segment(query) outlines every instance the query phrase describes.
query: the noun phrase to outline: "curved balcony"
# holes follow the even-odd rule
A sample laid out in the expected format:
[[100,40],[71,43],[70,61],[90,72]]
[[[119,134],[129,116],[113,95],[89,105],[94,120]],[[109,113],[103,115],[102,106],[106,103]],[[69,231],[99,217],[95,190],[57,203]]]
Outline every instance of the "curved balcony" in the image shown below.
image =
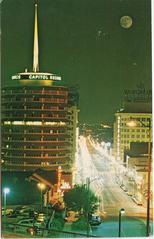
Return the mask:
[[47,148],[49,149],[43,148],[2,148],[2,150],[6,151],[4,150],[11,151],[24,151],[22,152],[27,151],[32,151],[30,152],[40,151],[44,152],[48,151],[52,152],[56,152],[59,151],[57,152],[63,151],[64,152],[68,152],[71,150],[64,148],[49,148],[51,149]]
[[47,96],[45,95],[54,96],[68,96],[68,89],[63,87],[61,87],[58,89],[52,87],[44,89],[45,88],[35,89],[25,88],[25,89],[21,87],[22,88],[18,88],[12,89],[14,88],[3,89],[2,94],[5,95],[29,95],[27,94],[32,95],[43,95]]
[[4,159],[10,159],[8,160],[13,159],[18,159],[23,160],[27,159],[25,160],[30,160],[35,159],[33,160],[37,159],[44,160],[42,159],[46,160],[50,160],[55,159],[57,160],[60,159],[67,160],[65,159],[69,160],[70,159],[68,155],[62,156],[40,156],[42,155],[38,156],[16,156],[12,155],[14,156],[4,156]]
[[43,100],[45,101],[40,100],[42,101],[38,100],[37,101],[35,100],[25,101],[25,98],[22,99],[24,100],[20,99],[20,101],[2,101],[2,103],[0,104],[5,105],[9,105],[7,106],[14,105],[18,105],[20,103],[21,105],[21,101],[24,105],[26,102],[26,105],[33,105],[31,104],[35,105],[38,105],[47,104],[45,105],[50,104],[55,105],[59,104],[57,105],[62,105],[66,106],[68,104],[67,100],[63,101],[60,101],[60,99],[58,100],[59,99],[55,100],[55,99],[48,101],[50,100]]
[[[33,133],[35,132],[23,132],[25,131],[19,132],[8,132],[4,131],[6,132],[2,132],[2,138],[4,134],[5,135],[12,135],[10,136],[17,135],[25,135],[23,136],[29,135],[33,135],[31,136],[35,135],[39,135],[42,136],[40,135],[49,136],[57,136],[57,137],[62,135],[66,137],[66,136],[70,136],[69,135],[66,131],[66,133],[44,133],[40,132],[36,133],[37,132]],[[7,141],[10,142],[10,140]]]
[[[39,116],[29,116],[27,115],[23,116],[25,115],[19,116],[12,116],[8,115],[10,116],[5,116],[3,119],[3,121],[13,120],[12,121],[20,119],[18,120],[26,120],[24,119],[29,120],[33,120],[31,121],[36,120],[51,120],[51,119],[56,122],[63,121],[71,121],[66,117],[51,117],[41,116],[43,117]],[[52,126],[50,125],[49,125],[50,127]]]
[[61,166],[65,166],[68,164],[63,162],[54,163],[50,163],[46,165],[44,163],[44,165],[40,163],[19,163],[15,162],[15,163],[6,162],[5,164],[4,162],[4,167],[7,166],[9,167],[10,166],[12,170],[14,167],[19,167],[21,171],[21,167],[23,167],[23,169],[28,168],[42,168],[51,169],[49,168],[53,169],[51,168]]
[[51,145],[53,144],[55,145],[59,145],[57,144],[64,145],[70,143],[70,141],[69,140],[65,141],[67,140],[58,140],[54,139],[50,140],[41,140],[41,139],[39,140],[38,138],[23,140],[25,139],[16,139],[12,138],[14,139],[4,139],[3,142],[4,143],[12,145],[15,144],[15,145],[18,144],[25,144],[23,145],[35,144],[35,143],[39,145],[47,145],[45,144],[49,145],[47,144]]
[[66,108],[65,110],[57,109],[51,109],[37,108],[33,108],[23,109],[19,108],[5,109],[2,108],[1,111],[3,113],[12,112],[17,111],[25,113],[34,111],[39,112],[44,112],[48,113],[51,112],[49,113],[54,112],[67,112]]

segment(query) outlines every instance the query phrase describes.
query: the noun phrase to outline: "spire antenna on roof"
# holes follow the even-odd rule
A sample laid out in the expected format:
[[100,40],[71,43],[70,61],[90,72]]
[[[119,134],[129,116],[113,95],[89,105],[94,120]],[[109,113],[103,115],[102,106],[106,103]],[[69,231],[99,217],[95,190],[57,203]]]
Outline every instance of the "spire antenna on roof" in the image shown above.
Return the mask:
[[38,25],[37,12],[37,8],[38,6],[36,1],[35,3],[35,11],[34,26],[34,41],[33,56],[33,70],[34,72],[38,72],[39,70],[39,53],[38,38]]

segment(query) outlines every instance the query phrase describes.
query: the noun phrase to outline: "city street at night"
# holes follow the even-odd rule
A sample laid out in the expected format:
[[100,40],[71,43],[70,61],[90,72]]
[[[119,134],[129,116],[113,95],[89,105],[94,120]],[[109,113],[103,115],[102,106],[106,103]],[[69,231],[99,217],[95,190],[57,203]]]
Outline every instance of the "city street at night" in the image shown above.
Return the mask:
[[[119,209],[121,208],[125,208],[126,212],[126,214],[130,216],[135,215],[133,216],[138,215],[145,216],[146,210],[145,208],[137,205],[132,200],[120,187],[116,182],[115,173],[113,169],[113,164],[110,158],[111,157],[104,154],[95,148],[94,148],[93,152],[96,152],[92,154],[89,153],[88,148],[86,142],[86,138],[82,137],[81,137],[79,142],[80,148],[79,160],[81,165],[83,165],[82,170],[80,167],[80,172],[79,172],[81,183],[85,183],[85,178],[82,177],[82,175],[89,177],[90,177],[91,181],[92,181],[90,185],[91,187],[99,197],[100,197],[101,201],[100,209],[103,214],[104,212],[106,216],[110,216],[110,215],[114,216],[118,215]],[[87,167],[84,167],[84,163],[87,164]],[[82,162],[82,161],[86,161],[87,162]],[[77,177],[79,177],[78,174]],[[88,167],[89,164],[89,169]]]
[[1,100],[1,224],[2,238],[49,238],[122,237],[151,237],[153,233],[153,128],[152,101],[152,32],[151,15],[154,4],[151,0],[61,0],[2,0],[1,5],[1,41],[2,45]]
[[[93,140],[90,139],[90,137],[85,137],[81,136],[79,140],[79,154],[77,160],[76,165],[83,165],[76,170],[77,174],[76,175],[77,183],[86,183],[86,177],[90,177],[90,187],[96,194],[100,199],[99,213],[103,216],[103,223],[99,227],[91,229],[98,235],[116,236],[118,228],[118,220],[119,210],[124,207],[125,211],[124,218],[123,236],[145,236],[146,212],[146,206],[138,206],[127,193],[122,190],[119,185],[116,181],[116,173],[115,168],[116,166],[113,158],[110,154],[110,151],[99,144],[95,144]],[[135,228],[136,234],[133,228]],[[110,230],[107,229],[110,228]]]

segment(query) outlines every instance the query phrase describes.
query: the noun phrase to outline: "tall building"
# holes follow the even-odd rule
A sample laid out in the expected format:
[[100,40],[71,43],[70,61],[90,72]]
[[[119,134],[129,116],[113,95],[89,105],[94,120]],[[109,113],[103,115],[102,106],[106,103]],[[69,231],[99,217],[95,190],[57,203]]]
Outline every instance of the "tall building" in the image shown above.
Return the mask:
[[[127,96],[127,100],[125,97],[124,107],[119,111],[115,113],[114,134],[114,152],[116,159],[118,159],[124,161],[124,156],[126,150],[127,152],[130,148],[130,144],[133,142],[149,142],[149,128],[150,130],[150,135],[152,132],[151,125],[148,124],[152,122],[152,115],[151,98],[151,94],[150,92],[145,90],[146,89],[142,89],[139,93],[137,90],[131,91],[130,90],[128,95]],[[135,123],[133,127],[131,127],[129,123],[133,120]]]
[[76,133],[78,113],[78,94],[77,89],[62,85],[60,76],[50,73],[39,72],[39,58],[38,29],[37,4],[35,4],[34,38],[33,69],[30,73],[26,70],[22,73],[12,76],[12,80],[17,83],[11,87],[4,87],[2,90],[2,163],[4,170],[29,170],[34,170],[39,168],[47,170],[54,170],[61,166],[63,171],[70,172],[73,166],[76,149]]

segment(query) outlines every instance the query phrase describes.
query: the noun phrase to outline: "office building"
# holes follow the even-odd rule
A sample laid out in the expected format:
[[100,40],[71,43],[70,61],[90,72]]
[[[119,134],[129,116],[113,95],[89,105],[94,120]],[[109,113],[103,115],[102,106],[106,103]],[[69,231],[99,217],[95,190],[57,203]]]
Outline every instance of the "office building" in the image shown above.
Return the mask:
[[27,69],[23,72],[12,76],[12,81],[15,81],[14,86],[8,87],[4,87],[2,90],[2,170],[33,171],[39,168],[47,170],[56,170],[60,165],[63,171],[71,172],[74,161],[76,149],[76,133],[78,113],[78,93],[76,88],[68,87],[61,83],[61,77],[52,73],[48,73],[40,72],[39,67],[38,21],[37,12],[37,4],[35,4],[34,38],[33,70],[29,72]]
[[[116,158],[116,159],[124,161],[126,160],[124,156],[126,150],[127,152],[130,148],[130,143],[133,142],[147,142],[151,141],[152,125],[151,126],[152,120],[152,116],[151,97],[151,93],[149,96],[149,90],[148,92],[148,96],[145,97],[146,92],[144,88],[144,93],[140,99],[134,98],[130,99],[124,102],[124,107],[119,111],[115,113],[114,134],[114,154]],[[133,120],[134,124],[135,125],[130,125],[130,124]],[[141,97],[139,93],[139,96]],[[144,100],[143,98],[144,95]]]

